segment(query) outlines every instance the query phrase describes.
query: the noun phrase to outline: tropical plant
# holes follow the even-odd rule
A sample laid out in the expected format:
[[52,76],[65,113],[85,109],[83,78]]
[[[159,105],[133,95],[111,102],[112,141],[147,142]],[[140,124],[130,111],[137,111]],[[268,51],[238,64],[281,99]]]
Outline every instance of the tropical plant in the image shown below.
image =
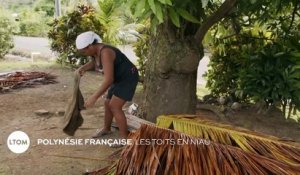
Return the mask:
[[[299,2],[295,1],[285,2],[282,5],[276,4],[271,4],[263,10],[259,11],[254,14],[247,11],[242,11],[244,15],[239,15],[237,10],[234,15],[222,25],[218,25],[212,29],[207,39],[213,41],[212,50],[212,56],[210,64],[211,69],[207,72],[206,76],[208,80],[207,86],[214,95],[230,96],[237,100],[244,101],[252,101],[256,102],[264,101],[267,105],[282,104],[283,113],[286,114],[286,108],[289,106],[288,118],[291,114],[292,110],[299,109],[300,90],[299,81],[299,62],[300,44],[296,42],[300,39],[298,30],[300,18],[296,14],[296,10]],[[277,11],[272,10],[271,7]]]
[[113,44],[119,43],[116,37],[118,33],[118,29],[123,25],[123,22],[120,17],[122,12],[120,8],[121,3],[120,1],[106,0],[98,0],[99,11],[97,14],[97,16],[103,25],[106,29],[107,32],[103,35],[103,37],[105,41],[108,41]]
[[77,10],[78,6],[78,4],[84,4],[88,6],[95,7],[94,4],[95,6],[95,1],[93,0],[61,0],[61,8],[62,12],[61,10],[62,15],[67,15],[65,14],[71,13],[76,10]]
[[260,101],[265,101],[267,106],[269,106],[277,104],[281,104],[283,110],[283,114],[286,114],[286,110],[289,105],[288,119],[291,115],[291,112],[294,110],[300,109],[300,67],[299,60],[297,64],[297,62],[300,58],[299,56],[295,56],[291,51],[282,49],[274,44],[267,46],[255,55],[253,55],[247,60],[249,65],[240,71],[239,81],[239,89],[236,93],[241,97],[246,96],[257,102]]
[[105,33],[105,30],[100,22],[96,17],[95,11],[92,7],[84,5],[78,5],[77,10],[60,17],[61,18],[56,19],[50,24],[51,28],[49,32],[48,31],[48,36],[51,42],[51,49],[59,53],[59,57],[58,61],[62,63],[69,63],[74,64],[78,61],[79,64],[84,64],[88,59],[84,56],[79,54],[76,49],[75,44],[75,40],[78,34],[87,31],[93,31],[101,36]]
[[7,15],[6,11],[1,8],[0,9],[0,59],[2,59],[9,51],[11,49],[14,47],[13,40],[13,34],[15,26],[11,18]]
[[124,9],[124,4],[123,0],[98,0],[99,11],[97,14],[100,21],[106,29],[106,33],[103,35],[104,39],[110,43],[115,44],[127,44],[137,40],[135,39],[140,36],[139,35],[136,31],[136,29],[141,26],[140,25],[136,23],[136,21],[127,9]]

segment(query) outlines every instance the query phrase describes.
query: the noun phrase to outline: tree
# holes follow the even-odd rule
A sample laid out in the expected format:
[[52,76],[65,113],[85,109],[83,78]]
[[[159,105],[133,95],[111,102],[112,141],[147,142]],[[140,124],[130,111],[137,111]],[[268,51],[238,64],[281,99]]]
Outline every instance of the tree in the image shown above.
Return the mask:
[[[224,0],[226,1],[212,0],[193,1],[191,0],[184,1],[176,0],[129,0],[130,7],[136,17],[141,18],[149,18],[151,21],[151,26],[154,32],[151,36],[145,82],[145,101],[143,105],[144,114],[148,120],[155,121],[156,117],[160,114],[189,113],[195,113],[196,103],[196,87],[197,69],[199,62],[203,56],[203,47],[202,42],[206,34],[212,26],[220,22],[231,19],[236,15],[256,15],[257,12],[271,10],[275,14],[277,9],[295,0],[286,1],[276,0],[275,3],[271,0],[258,1],[254,0],[249,1],[247,0]],[[268,19],[268,16],[263,17]]]
[[146,75],[144,84],[145,90],[145,100],[143,104],[143,108],[146,119],[155,122],[157,116],[161,114],[195,113],[197,100],[196,93],[197,68],[200,61],[204,54],[202,43],[204,37],[209,28],[226,16],[233,8],[236,4],[236,0],[226,0],[223,4],[219,6],[217,1],[212,2],[204,1],[155,0],[151,0],[147,1],[143,0],[140,1],[130,0],[130,6],[136,17],[145,18],[150,18],[151,22],[151,27],[154,34],[151,35]]

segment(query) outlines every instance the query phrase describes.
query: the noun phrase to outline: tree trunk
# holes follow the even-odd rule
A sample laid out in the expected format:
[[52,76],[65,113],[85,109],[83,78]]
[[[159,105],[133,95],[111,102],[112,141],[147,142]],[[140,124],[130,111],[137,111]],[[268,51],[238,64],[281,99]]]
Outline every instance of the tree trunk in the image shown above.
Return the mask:
[[196,93],[197,71],[198,65],[200,60],[203,56],[203,49],[200,49],[195,43],[193,39],[189,38],[181,39],[176,37],[172,29],[165,27],[159,27],[156,36],[151,39],[147,64],[145,81],[144,84],[145,94],[143,106],[144,118],[152,122],[156,122],[157,116],[165,114],[194,114],[196,109],[196,104],[197,100]]

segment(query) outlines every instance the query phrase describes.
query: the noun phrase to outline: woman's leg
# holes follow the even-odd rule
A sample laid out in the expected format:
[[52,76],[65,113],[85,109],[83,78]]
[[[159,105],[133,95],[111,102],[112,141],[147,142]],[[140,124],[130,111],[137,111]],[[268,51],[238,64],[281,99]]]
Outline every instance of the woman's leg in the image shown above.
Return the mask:
[[110,110],[115,118],[117,124],[119,128],[120,136],[123,138],[127,138],[128,134],[127,127],[127,121],[124,113],[122,109],[122,108],[126,102],[126,101],[116,96],[112,96],[111,101],[110,99],[109,106]]
[[111,125],[113,117],[113,115],[111,111],[109,106],[110,100],[111,99],[106,99],[104,103],[105,112],[104,115],[104,125],[102,129],[98,129],[94,135],[91,137],[96,138],[109,134],[111,134]]
[[112,110],[111,112],[109,105],[110,103],[110,99],[106,99],[104,103],[105,110],[104,117],[104,126],[102,130],[105,131],[110,131],[111,129],[111,127],[113,116]]

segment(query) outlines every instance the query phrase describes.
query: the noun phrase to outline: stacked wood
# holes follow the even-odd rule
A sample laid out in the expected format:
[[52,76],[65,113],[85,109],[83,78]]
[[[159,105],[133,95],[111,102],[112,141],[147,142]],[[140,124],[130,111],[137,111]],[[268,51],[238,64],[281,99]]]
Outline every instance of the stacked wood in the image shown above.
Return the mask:
[[11,89],[21,88],[26,87],[30,87],[34,85],[41,84],[47,84],[56,83],[55,78],[57,77],[47,73],[43,72],[31,71],[27,72],[23,71],[18,71],[16,72],[1,73],[0,76],[0,92],[3,92],[8,91]]

